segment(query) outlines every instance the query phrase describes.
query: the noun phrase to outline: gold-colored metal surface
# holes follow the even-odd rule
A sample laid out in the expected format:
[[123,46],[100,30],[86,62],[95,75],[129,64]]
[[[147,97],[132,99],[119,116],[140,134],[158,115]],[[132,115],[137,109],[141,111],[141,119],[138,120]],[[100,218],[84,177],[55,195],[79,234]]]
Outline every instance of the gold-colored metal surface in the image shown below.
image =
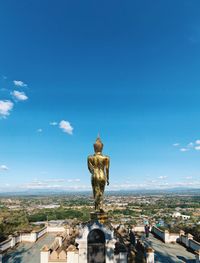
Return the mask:
[[93,155],[88,156],[88,168],[92,176],[91,177],[91,181],[93,190],[93,194],[95,202],[95,210],[98,211],[103,211],[103,203],[104,193],[106,182],[108,186],[109,184],[109,171],[110,159],[109,157],[102,154],[103,147],[103,143],[101,141],[100,137],[98,137],[95,142],[94,147],[95,154]]

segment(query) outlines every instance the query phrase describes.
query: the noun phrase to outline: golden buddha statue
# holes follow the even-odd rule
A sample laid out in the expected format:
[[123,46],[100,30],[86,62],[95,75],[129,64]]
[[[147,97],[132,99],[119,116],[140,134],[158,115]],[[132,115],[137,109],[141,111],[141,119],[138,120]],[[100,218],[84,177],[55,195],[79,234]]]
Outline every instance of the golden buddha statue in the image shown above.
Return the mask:
[[98,211],[103,211],[103,203],[104,191],[106,183],[106,181],[108,186],[109,184],[109,167],[110,161],[109,157],[102,154],[103,147],[103,143],[101,141],[100,137],[98,137],[95,142],[94,147],[95,154],[93,155],[88,156],[88,168],[92,176],[91,179],[92,186],[93,190],[93,194],[95,202],[95,210]]

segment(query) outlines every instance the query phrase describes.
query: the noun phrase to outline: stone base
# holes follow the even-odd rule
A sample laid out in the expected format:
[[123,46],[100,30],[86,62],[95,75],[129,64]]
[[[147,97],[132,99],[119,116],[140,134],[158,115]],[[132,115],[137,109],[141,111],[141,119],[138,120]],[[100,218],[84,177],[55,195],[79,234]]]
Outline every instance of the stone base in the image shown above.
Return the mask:
[[92,212],[90,213],[91,221],[97,221],[102,224],[104,224],[108,223],[108,213],[104,212]]

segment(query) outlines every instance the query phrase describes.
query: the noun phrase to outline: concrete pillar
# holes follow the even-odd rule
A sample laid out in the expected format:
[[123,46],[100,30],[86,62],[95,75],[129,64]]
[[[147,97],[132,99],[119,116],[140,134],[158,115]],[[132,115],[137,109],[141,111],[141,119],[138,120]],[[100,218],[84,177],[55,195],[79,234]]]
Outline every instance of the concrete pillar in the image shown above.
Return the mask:
[[40,255],[40,263],[48,263],[49,259],[50,252],[48,252],[50,251],[45,248],[41,250]]
[[114,251],[116,240],[113,239],[113,240],[108,241],[106,244],[106,263],[113,263],[114,261]]
[[119,255],[120,261],[118,262],[123,263],[127,263],[127,252],[120,252]]
[[79,263],[79,255],[80,254],[76,253],[75,252],[74,261],[73,263]]
[[165,243],[169,243],[170,242],[169,237],[170,235],[168,230],[165,230],[164,233],[164,241]]
[[16,237],[11,235],[10,237],[11,239],[11,248],[15,247],[16,243]]
[[196,251],[195,250],[195,254],[197,255],[195,255],[196,261],[196,263],[200,263],[200,250]]
[[35,232],[31,232],[31,242],[36,242],[37,240],[37,233]]
[[79,248],[78,246],[79,250],[79,263],[87,263],[87,240],[82,240],[84,241],[79,241]]
[[75,252],[67,252],[67,263],[74,263],[74,260]]
[[147,247],[149,248],[146,248],[146,263],[154,263],[154,251],[151,247]]

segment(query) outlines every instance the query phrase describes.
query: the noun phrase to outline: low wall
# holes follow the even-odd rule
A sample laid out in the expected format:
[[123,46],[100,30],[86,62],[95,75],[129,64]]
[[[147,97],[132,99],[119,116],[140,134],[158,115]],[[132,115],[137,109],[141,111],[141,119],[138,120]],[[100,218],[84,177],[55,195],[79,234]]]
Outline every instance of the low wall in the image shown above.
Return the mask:
[[36,232],[37,236],[37,240],[38,239],[42,236],[47,233],[47,227],[45,227],[39,231]]
[[7,239],[9,240],[6,240],[0,243],[0,250],[3,251],[4,251],[10,248],[11,246],[11,239]]
[[[166,238],[165,242],[167,243],[176,242],[178,241],[180,236],[179,235],[178,233],[169,233],[168,240]],[[166,242],[167,241],[169,242]]]
[[54,226],[56,227],[51,226],[47,226],[47,232],[63,232],[67,230],[62,226],[58,227]]
[[36,232],[32,231],[34,232],[26,233],[22,233],[16,236],[10,236],[9,239],[5,240],[4,242],[0,243],[0,250],[3,252],[13,247],[17,244],[21,242],[35,242],[46,233],[47,233],[47,227],[44,228]]
[[14,247],[16,245],[21,242],[31,242],[31,243],[35,242],[44,235],[49,232],[53,232],[62,233],[68,231],[68,235],[69,233],[69,229],[67,230],[62,226],[57,227],[55,226],[47,226],[38,231],[33,231],[29,233],[22,233],[16,236],[12,236],[8,239],[1,243],[0,244],[0,251],[4,252],[10,248]]
[[134,226],[132,230],[135,232],[141,232],[141,233],[145,232],[144,226],[135,226],[135,228]]
[[151,230],[151,232],[161,239],[162,240],[164,241],[165,239],[165,232],[162,230],[154,226],[153,226]]
[[194,251],[200,251],[200,243],[194,240],[193,241],[193,236],[190,234],[185,235],[184,231],[181,230],[179,234],[175,233],[169,233],[169,231],[163,231],[158,228],[154,226],[153,225],[151,232],[161,239],[161,240],[165,242],[165,243],[178,242],[182,244],[188,248],[192,249]]
[[177,233],[169,233],[169,231],[167,230],[164,231],[154,226],[153,226],[151,230],[151,232],[161,239],[163,241],[166,243],[177,242],[179,239],[180,235]]
[[194,240],[189,240],[189,246],[192,250],[197,251],[199,251],[200,249],[200,243]]
[[188,243],[187,236],[185,235],[181,235],[180,238],[180,243],[185,244],[183,245],[187,246],[187,241]]

